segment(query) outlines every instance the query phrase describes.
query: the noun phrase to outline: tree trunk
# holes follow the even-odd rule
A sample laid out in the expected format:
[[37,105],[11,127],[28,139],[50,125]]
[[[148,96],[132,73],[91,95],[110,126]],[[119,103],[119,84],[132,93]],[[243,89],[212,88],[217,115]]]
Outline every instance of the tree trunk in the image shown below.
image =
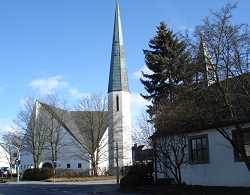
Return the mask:
[[92,168],[91,172],[91,176],[97,176],[98,175],[97,172],[97,166],[95,158],[95,155],[91,155],[91,168]]
[[182,180],[181,169],[180,167],[177,167],[177,171],[178,183],[180,186],[182,184]]

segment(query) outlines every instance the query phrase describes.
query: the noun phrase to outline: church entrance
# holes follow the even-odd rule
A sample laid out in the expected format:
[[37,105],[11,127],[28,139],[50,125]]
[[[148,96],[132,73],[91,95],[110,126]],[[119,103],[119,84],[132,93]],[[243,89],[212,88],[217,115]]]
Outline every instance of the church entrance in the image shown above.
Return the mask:
[[53,167],[52,163],[48,162],[47,162],[43,164],[42,167],[43,168],[47,168],[52,169]]

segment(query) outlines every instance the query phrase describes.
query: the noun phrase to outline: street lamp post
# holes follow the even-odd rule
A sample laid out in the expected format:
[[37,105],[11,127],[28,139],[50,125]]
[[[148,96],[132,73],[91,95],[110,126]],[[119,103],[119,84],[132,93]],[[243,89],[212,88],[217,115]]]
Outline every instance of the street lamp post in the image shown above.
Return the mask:
[[116,157],[115,155],[116,162],[116,175],[117,179],[116,177],[117,181],[117,184],[119,184],[120,180],[119,175],[120,177],[119,170],[119,153],[118,146],[118,142],[116,142],[115,151],[116,149]]
[[17,183],[21,182],[20,181],[20,159],[21,161],[20,156],[20,151],[18,147],[17,148],[18,156],[17,154],[18,157],[16,165],[17,163]]

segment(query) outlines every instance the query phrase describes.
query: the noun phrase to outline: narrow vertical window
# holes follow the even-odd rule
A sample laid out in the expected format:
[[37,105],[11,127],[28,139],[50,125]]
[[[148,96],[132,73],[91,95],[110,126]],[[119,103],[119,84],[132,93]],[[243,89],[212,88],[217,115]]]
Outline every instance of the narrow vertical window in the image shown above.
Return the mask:
[[119,111],[119,96],[116,96],[116,110]]

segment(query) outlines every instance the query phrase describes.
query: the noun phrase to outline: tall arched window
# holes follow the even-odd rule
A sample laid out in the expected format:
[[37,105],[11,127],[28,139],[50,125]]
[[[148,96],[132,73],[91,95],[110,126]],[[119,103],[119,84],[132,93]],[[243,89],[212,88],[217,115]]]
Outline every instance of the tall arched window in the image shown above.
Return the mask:
[[119,96],[117,94],[116,99],[116,111],[119,111]]

